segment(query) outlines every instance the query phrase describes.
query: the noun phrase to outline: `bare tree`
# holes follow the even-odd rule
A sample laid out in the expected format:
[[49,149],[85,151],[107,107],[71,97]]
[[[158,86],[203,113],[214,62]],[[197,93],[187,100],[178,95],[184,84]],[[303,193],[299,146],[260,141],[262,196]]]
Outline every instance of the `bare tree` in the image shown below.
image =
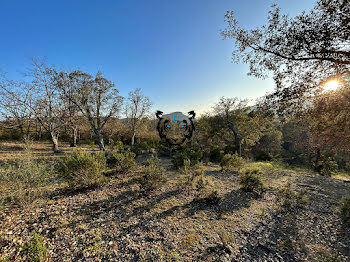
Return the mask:
[[100,150],[105,150],[102,132],[105,125],[111,118],[111,117],[118,116],[123,102],[123,97],[118,95],[119,91],[118,89],[114,88],[114,83],[102,76],[102,72],[98,72],[95,77],[81,71],[74,71],[68,74],[69,81],[69,85],[62,85],[61,87],[64,95],[70,99],[70,100],[87,119],[93,132],[97,137]]
[[50,138],[53,146],[53,150],[55,153],[59,152],[58,145],[58,139],[60,132],[65,125],[66,115],[64,104],[61,99],[60,93],[58,88],[57,79],[57,73],[55,69],[48,66],[45,62],[34,59],[32,59],[32,67],[28,74],[32,79],[32,80],[28,87],[31,92],[31,103],[24,103],[27,108],[34,116],[43,128],[46,131],[50,134]]
[[131,92],[130,91],[128,97],[126,106],[125,107],[125,114],[131,127],[132,136],[131,139],[131,146],[133,146],[135,142],[135,136],[138,126],[140,119],[141,119],[146,116],[150,109],[152,104],[149,98],[150,97],[145,96],[141,94],[141,90],[142,89],[138,88]]
[[2,123],[5,124],[0,127],[10,129],[19,129],[21,136],[21,140],[25,143],[27,143],[30,137],[30,129],[33,121],[31,112],[26,105],[31,103],[31,96],[30,89],[24,88],[24,83],[21,83],[8,80],[3,77],[0,83],[0,113],[2,117]]

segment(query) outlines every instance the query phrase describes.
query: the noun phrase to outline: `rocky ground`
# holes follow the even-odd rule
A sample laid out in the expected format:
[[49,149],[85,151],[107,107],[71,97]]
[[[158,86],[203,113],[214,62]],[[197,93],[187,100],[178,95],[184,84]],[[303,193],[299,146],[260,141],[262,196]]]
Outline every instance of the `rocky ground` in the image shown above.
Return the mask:
[[[168,171],[169,180],[162,188],[149,194],[143,193],[137,181],[137,174],[113,174],[108,184],[98,188],[75,192],[59,189],[52,193],[49,198],[38,201],[30,206],[8,209],[0,213],[0,261],[24,261],[28,259],[20,252],[22,244],[30,239],[33,231],[42,235],[47,249],[47,261],[350,261],[350,229],[344,227],[334,209],[343,195],[350,194],[350,184],[342,180],[309,173],[269,168],[265,171],[264,180],[268,188],[262,196],[244,192],[239,189],[239,176],[234,172],[222,172],[217,165],[205,166],[205,176],[210,178],[212,182],[211,187],[216,189],[222,198],[218,203],[204,202],[198,198],[199,192],[194,188],[180,186],[176,171]],[[276,191],[289,181],[296,192],[306,190],[306,203],[294,210],[285,210],[281,208],[276,196]]]

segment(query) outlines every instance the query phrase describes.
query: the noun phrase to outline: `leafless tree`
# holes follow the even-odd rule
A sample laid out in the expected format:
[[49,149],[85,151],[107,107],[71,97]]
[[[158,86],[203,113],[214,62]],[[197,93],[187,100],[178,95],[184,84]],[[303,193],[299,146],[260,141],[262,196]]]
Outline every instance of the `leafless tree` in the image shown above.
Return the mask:
[[17,82],[8,80],[3,76],[0,82],[0,113],[2,117],[2,123],[1,127],[7,129],[19,129],[21,136],[21,140],[25,143],[27,143],[30,137],[30,129],[33,121],[31,112],[26,105],[31,103],[31,96],[30,89],[24,87],[24,83]]
[[61,86],[64,95],[69,98],[70,102],[75,105],[88,121],[91,127],[91,129],[97,137],[100,150],[105,150],[102,132],[105,125],[112,117],[118,116],[123,102],[123,97],[119,96],[119,92],[118,89],[114,88],[114,83],[102,76],[102,72],[98,72],[95,77],[81,71],[73,71],[67,75],[69,80],[69,84]]
[[152,104],[149,98],[150,97],[145,96],[141,94],[141,90],[142,89],[138,88],[131,92],[130,91],[125,108],[125,114],[131,127],[132,136],[131,139],[131,146],[133,146],[135,142],[135,136],[136,132],[139,122],[142,118],[146,116],[150,109]]
[[32,59],[32,66],[28,74],[32,79],[31,83],[27,86],[31,91],[31,103],[25,103],[26,106],[43,128],[46,131],[50,134],[50,138],[52,143],[54,153],[59,152],[58,145],[58,139],[60,132],[66,124],[66,112],[64,104],[62,101],[58,87],[57,78],[57,71],[53,68],[49,66],[43,61]]

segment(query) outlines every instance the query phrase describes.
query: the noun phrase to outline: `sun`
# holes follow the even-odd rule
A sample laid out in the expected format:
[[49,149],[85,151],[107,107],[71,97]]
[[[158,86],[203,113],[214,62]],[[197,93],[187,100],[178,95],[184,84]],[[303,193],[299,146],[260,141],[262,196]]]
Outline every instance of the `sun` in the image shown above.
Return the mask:
[[324,85],[323,90],[326,92],[335,90],[339,87],[340,83],[338,81],[334,80],[329,80],[331,81],[327,81]]

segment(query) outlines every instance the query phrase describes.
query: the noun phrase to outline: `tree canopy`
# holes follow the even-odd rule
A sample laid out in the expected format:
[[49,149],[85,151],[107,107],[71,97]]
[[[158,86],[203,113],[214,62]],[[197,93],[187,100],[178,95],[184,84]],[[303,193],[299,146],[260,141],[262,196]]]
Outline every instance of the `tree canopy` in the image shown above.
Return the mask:
[[249,75],[264,78],[272,74],[276,84],[276,91],[268,96],[269,100],[273,105],[277,105],[280,112],[298,108],[306,98],[318,91],[324,82],[331,78],[335,78],[340,82],[346,83],[349,79],[350,63],[350,2],[346,0],[319,0],[309,13],[303,12],[299,15],[292,18],[287,15],[282,14],[280,8],[275,4],[269,12],[267,24],[257,28],[249,30],[241,28],[232,11],[228,11],[225,16],[228,27],[221,32],[224,37],[234,39],[233,61],[248,63],[250,67]]

